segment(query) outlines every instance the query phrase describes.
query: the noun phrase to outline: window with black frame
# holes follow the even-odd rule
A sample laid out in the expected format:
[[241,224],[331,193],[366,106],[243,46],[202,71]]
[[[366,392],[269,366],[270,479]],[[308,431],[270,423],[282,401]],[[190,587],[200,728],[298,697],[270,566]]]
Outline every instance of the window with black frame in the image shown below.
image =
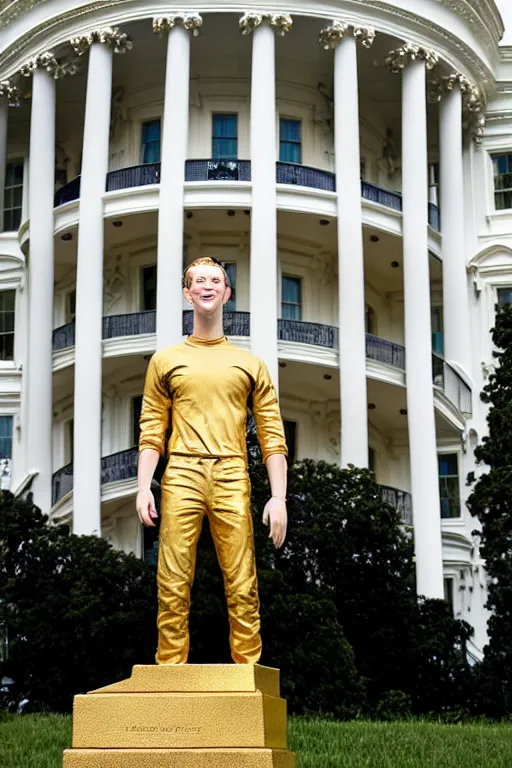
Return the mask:
[[141,164],[155,163],[159,163],[161,154],[161,119],[156,119],[142,123],[141,148]]
[[12,231],[17,231],[20,227],[22,211],[23,179],[23,160],[15,160],[7,163],[6,170],[4,192],[3,227],[3,231],[7,232]]
[[238,114],[213,114],[212,119],[212,160],[237,160],[238,156]]
[[15,316],[15,290],[7,290],[5,291],[0,291],[0,360],[5,361],[12,361],[14,357]]
[[512,154],[504,154],[502,155],[496,155],[492,156],[494,179],[494,186],[495,206],[496,210],[512,209]]
[[282,319],[301,321],[302,317],[302,281],[300,277],[287,276],[283,276],[282,281]]
[[438,468],[441,514],[441,519],[459,518],[461,515],[460,490],[460,486],[458,462],[458,455],[455,453],[447,454],[438,454]]

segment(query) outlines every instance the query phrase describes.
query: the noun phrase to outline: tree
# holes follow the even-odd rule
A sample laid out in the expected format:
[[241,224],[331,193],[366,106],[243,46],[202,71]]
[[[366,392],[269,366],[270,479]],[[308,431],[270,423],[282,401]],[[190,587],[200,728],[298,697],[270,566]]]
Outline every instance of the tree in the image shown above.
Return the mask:
[[96,688],[128,676],[134,663],[153,663],[156,644],[155,620],[156,610],[154,571],[134,556],[115,551],[103,538],[69,535],[66,526],[49,527],[47,518],[31,502],[15,499],[9,492],[0,492],[0,625],[7,628],[9,643],[9,657],[0,668],[0,677],[5,674],[17,681],[18,692],[28,696],[34,707],[68,711],[74,694]]
[[493,354],[499,364],[481,393],[481,400],[490,406],[487,417],[488,433],[475,450],[475,457],[479,463],[487,465],[488,470],[479,477],[467,502],[470,512],[481,521],[481,553],[490,579],[487,606],[492,612],[489,624],[489,643],[485,650],[484,664],[478,672],[481,696],[481,706],[487,713],[499,717],[512,713],[512,306],[497,307],[495,326],[492,331],[492,337],[496,350]]

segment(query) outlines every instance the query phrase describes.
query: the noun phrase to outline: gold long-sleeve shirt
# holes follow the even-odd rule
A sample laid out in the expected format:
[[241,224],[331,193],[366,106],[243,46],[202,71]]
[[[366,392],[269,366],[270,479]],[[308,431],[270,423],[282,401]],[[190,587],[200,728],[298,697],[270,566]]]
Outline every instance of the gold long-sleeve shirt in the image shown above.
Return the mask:
[[264,462],[272,454],[287,454],[283,425],[275,390],[266,365],[256,356],[229,343],[226,338],[205,340],[190,336],[184,343],[162,349],[154,354],[150,361],[146,376],[140,424],[139,452],[150,447],[164,456],[166,437],[172,418],[172,428],[167,453],[225,458],[236,456],[246,458],[246,423],[248,406],[253,414]]

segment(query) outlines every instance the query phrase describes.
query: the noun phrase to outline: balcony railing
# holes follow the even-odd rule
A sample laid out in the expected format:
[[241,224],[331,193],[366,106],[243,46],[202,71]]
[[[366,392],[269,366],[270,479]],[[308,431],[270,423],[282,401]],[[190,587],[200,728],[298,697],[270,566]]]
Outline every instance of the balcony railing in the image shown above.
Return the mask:
[[[131,448],[101,458],[101,483],[103,484],[135,478],[137,474],[138,448]],[[54,505],[62,498],[73,489],[73,463],[71,462],[54,473],[52,479],[52,504]]]
[[101,483],[103,484],[135,478],[137,474],[138,448],[133,448],[122,451],[101,458]]
[[52,337],[52,345],[53,351],[56,351],[75,346],[75,322],[73,321],[53,330]]
[[52,477],[52,505],[56,504],[58,501],[73,489],[73,463],[69,463],[55,472]]
[[400,345],[382,338],[370,334],[366,334],[366,357],[373,360],[405,370],[405,348]]
[[145,334],[151,334],[156,332],[156,311],[142,311],[142,312],[114,315],[108,315],[103,317],[103,324],[102,335],[103,339],[109,339],[119,337],[133,336]]
[[54,207],[57,207],[66,203],[79,199],[80,195],[81,177],[79,176],[62,186],[55,194],[54,199]]
[[160,163],[149,163],[120,169],[107,173],[106,188],[106,192],[129,188],[156,184],[160,184]]
[[338,328],[329,325],[286,319],[278,319],[278,338],[283,341],[315,345],[332,349],[338,349]]
[[185,164],[185,181],[190,182],[215,181],[251,181],[251,163],[247,160],[221,160],[205,159],[203,160],[187,160]]
[[401,517],[402,523],[408,526],[413,526],[412,505],[412,496],[408,492],[384,485],[379,485],[383,500],[395,508]]
[[[238,160],[192,159],[185,162],[185,181],[190,182],[219,181],[251,181],[251,160]],[[328,191],[336,192],[336,178],[334,173],[321,169],[300,164],[276,162],[276,183],[301,186]],[[151,163],[124,168],[109,172],[106,179],[106,191],[111,191],[155,184],[160,184],[161,163]],[[402,198],[401,193],[384,189],[370,182],[361,179],[361,194],[363,198],[398,211],[402,211]],[[57,207],[80,197],[80,176],[68,183],[56,192],[54,204]],[[429,203],[428,212],[429,225],[440,232],[440,210],[434,203]]]
[[335,175],[328,171],[299,164],[281,162],[277,162],[276,173],[276,179],[277,183],[296,185],[329,191],[336,191],[336,186]]
[[363,198],[387,207],[400,211],[402,211],[402,197],[400,193],[383,189],[376,185],[365,180],[361,180],[361,193]]
[[432,368],[433,384],[441,389],[449,401],[463,414],[468,415],[472,415],[472,393],[470,388],[458,373],[442,358],[435,354],[432,354]]

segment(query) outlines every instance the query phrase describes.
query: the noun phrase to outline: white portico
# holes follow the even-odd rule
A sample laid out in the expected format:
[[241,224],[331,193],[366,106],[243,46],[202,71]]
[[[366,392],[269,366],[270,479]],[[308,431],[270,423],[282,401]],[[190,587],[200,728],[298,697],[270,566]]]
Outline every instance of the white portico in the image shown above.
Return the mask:
[[[0,308],[6,340],[0,355],[0,449],[10,441],[15,491],[33,490],[36,503],[55,520],[68,520],[76,533],[103,535],[126,551],[150,551],[132,514],[135,480],[137,417],[147,360],[157,347],[180,342],[191,321],[181,299],[183,265],[204,254],[225,262],[235,289],[225,316],[226,335],[264,359],[278,388],[292,455],[372,468],[384,495],[414,527],[418,592],[429,597],[454,596],[454,611],[475,620],[480,648],[485,637],[485,585],[476,587],[479,558],[471,533],[476,524],[465,509],[465,475],[474,469],[473,448],[485,429],[485,415],[478,399],[492,318],[482,314],[481,284],[495,269],[475,257],[512,231],[505,212],[486,209],[507,203],[507,190],[493,192],[493,165],[508,164],[508,129],[484,118],[499,69],[500,22],[491,0],[482,0],[483,14],[462,14],[463,2],[387,3],[295,3],[282,7],[228,9],[217,3],[171,9],[163,3],[121,2],[102,8],[74,0],[64,9],[58,0],[49,0],[15,16],[0,9],[0,177],[0,211],[4,230],[0,235]],[[507,289],[508,268],[500,262],[499,281],[485,284],[487,307]],[[471,600],[463,605],[461,586],[472,583]],[[10,395],[2,416],[2,380]]]

